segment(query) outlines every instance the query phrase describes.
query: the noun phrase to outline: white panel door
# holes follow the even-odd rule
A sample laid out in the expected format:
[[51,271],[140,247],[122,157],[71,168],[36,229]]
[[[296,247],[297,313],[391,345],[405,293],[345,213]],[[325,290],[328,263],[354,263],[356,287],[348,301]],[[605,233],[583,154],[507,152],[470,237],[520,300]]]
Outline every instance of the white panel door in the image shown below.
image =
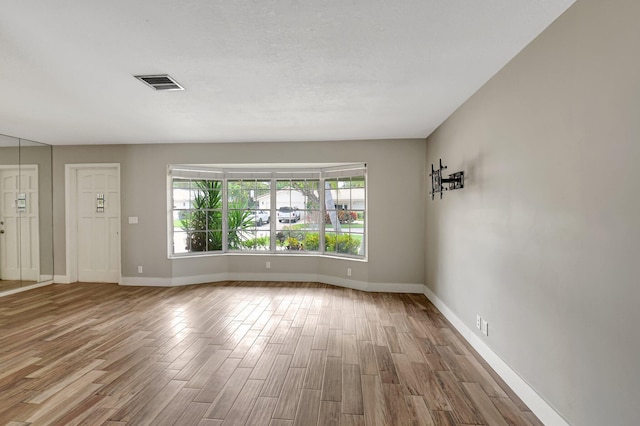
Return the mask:
[[19,167],[0,168],[0,279],[10,280],[39,281],[39,231],[38,208],[38,180],[37,167],[32,165],[25,165]]
[[0,275],[0,279],[9,280],[20,280],[20,255],[19,218],[17,208],[17,198],[19,190],[19,175],[17,167],[14,169],[0,169]]
[[119,174],[117,169],[106,168],[96,169],[78,169],[76,182],[77,218],[77,253],[78,281],[89,282],[119,282],[120,274],[120,193]]
[[39,274],[39,262],[40,258],[39,241],[39,216],[38,193],[38,174],[36,166],[29,166],[21,165],[20,170],[19,197],[23,197],[22,207],[19,212],[20,234],[20,253],[21,279],[24,281],[40,281]]

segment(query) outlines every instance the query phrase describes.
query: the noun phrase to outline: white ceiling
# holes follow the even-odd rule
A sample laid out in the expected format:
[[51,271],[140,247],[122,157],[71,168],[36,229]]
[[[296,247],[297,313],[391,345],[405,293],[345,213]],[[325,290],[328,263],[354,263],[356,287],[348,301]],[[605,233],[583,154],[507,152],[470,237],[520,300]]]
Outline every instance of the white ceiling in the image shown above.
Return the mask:
[[[342,139],[424,138],[567,8],[575,0],[224,0],[0,0],[0,133],[56,144],[340,140]],[[135,74],[166,74],[176,79],[187,91],[156,92],[134,78]]]

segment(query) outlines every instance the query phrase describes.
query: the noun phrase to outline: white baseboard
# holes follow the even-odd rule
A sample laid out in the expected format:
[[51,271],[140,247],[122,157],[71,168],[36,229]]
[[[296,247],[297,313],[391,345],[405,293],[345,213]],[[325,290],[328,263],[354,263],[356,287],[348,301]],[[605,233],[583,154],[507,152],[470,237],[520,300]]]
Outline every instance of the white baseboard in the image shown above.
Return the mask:
[[18,293],[45,286],[50,285],[54,283],[52,279],[47,281],[41,282],[27,286],[14,289],[5,291],[0,293],[0,297],[8,296],[9,295]]
[[249,273],[230,273],[226,279],[237,281],[253,281],[304,282],[317,282],[347,288],[369,292],[408,293],[423,293],[424,284],[400,283],[375,283],[324,275],[318,274],[287,274],[289,273],[275,274]]
[[126,286],[133,286],[156,287],[169,287],[173,286],[171,282],[171,278],[163,278],[141,277],[127,277],[123,276],[120,280],[119,285]]
[[337,286],[368,292],[401,293],[414,293],[419,294],[423,292],[424,284],[404,283],[387,283],[367,282],[329,276],[319,276],[316,281]]
[[285,274],[241,273],[219,273],[193,276],[168,278],[164,277],[122,277],[120,284],[127,286],[148,286],[163,287],[180,286],[212,282],[231,281],[276,281],[281,282],[285,281],[298,282],[316,282],[364,291],[371,292],[406,293],[415,293],[422,294],[424,290],[424,284],[400,283],[374,283],[316,274]]
[[69,275],[54,275],[53,279],[54,283],[59,284],[70,284],[71,282]]
[[551,426],[569,426],[566,420],[550,405],[522,378],[470,328],[443,302],[435,295],[432,290],[425,285],[424,288],[424,294],[462,335],[507,384],[514,391],[539,419],[543,424]]
[[121,277],[120,285],[127,286],[163,287],[169,287],[182,286],[212,282],[226,281],[228,278],[226,273],[222,273],[220,274],[212,274],[184,277]]

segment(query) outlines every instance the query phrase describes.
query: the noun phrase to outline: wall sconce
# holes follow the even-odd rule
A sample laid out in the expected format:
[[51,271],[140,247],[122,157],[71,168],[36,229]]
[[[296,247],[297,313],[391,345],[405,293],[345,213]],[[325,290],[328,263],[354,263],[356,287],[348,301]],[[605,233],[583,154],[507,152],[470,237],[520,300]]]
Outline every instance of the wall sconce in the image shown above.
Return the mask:
[[[436,193],[440,193],[440,199],[442,199],[442,195],[444,191],[451,190],[460,189],[464,187],[464,172],[461,171],[450,174],[445,178],[442,177],[442,171],[448,167],[442,165],[442,161],[440,158],[439,163],[439,167],[436,171],[432,163],[431,168],[431,177],[432,189],[430,193],[432,201]],[[447,187],[443,184],[448,184],[448,187]]]

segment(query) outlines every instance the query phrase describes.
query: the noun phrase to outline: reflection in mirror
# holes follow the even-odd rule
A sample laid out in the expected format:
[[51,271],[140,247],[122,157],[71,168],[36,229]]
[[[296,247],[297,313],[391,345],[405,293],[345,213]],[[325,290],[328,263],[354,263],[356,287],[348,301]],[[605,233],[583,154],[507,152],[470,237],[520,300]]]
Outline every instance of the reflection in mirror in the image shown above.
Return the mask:
[[0,135],[0,292],[19,288],[21,284],[19,247],[18,216],[16,205],[16,195],[18,190],[19,160],[19,139]]
[[39,143],[0,135],[0,293],[43,282],[51,282],[53,277],[52,189],[51,182],[51,146]]
[[36,142],[20,139],[20,191],[17,198],[20,226],[21,279],[23,286],[45,281],[53,280],[53,245],[52,212],[51,146]]

